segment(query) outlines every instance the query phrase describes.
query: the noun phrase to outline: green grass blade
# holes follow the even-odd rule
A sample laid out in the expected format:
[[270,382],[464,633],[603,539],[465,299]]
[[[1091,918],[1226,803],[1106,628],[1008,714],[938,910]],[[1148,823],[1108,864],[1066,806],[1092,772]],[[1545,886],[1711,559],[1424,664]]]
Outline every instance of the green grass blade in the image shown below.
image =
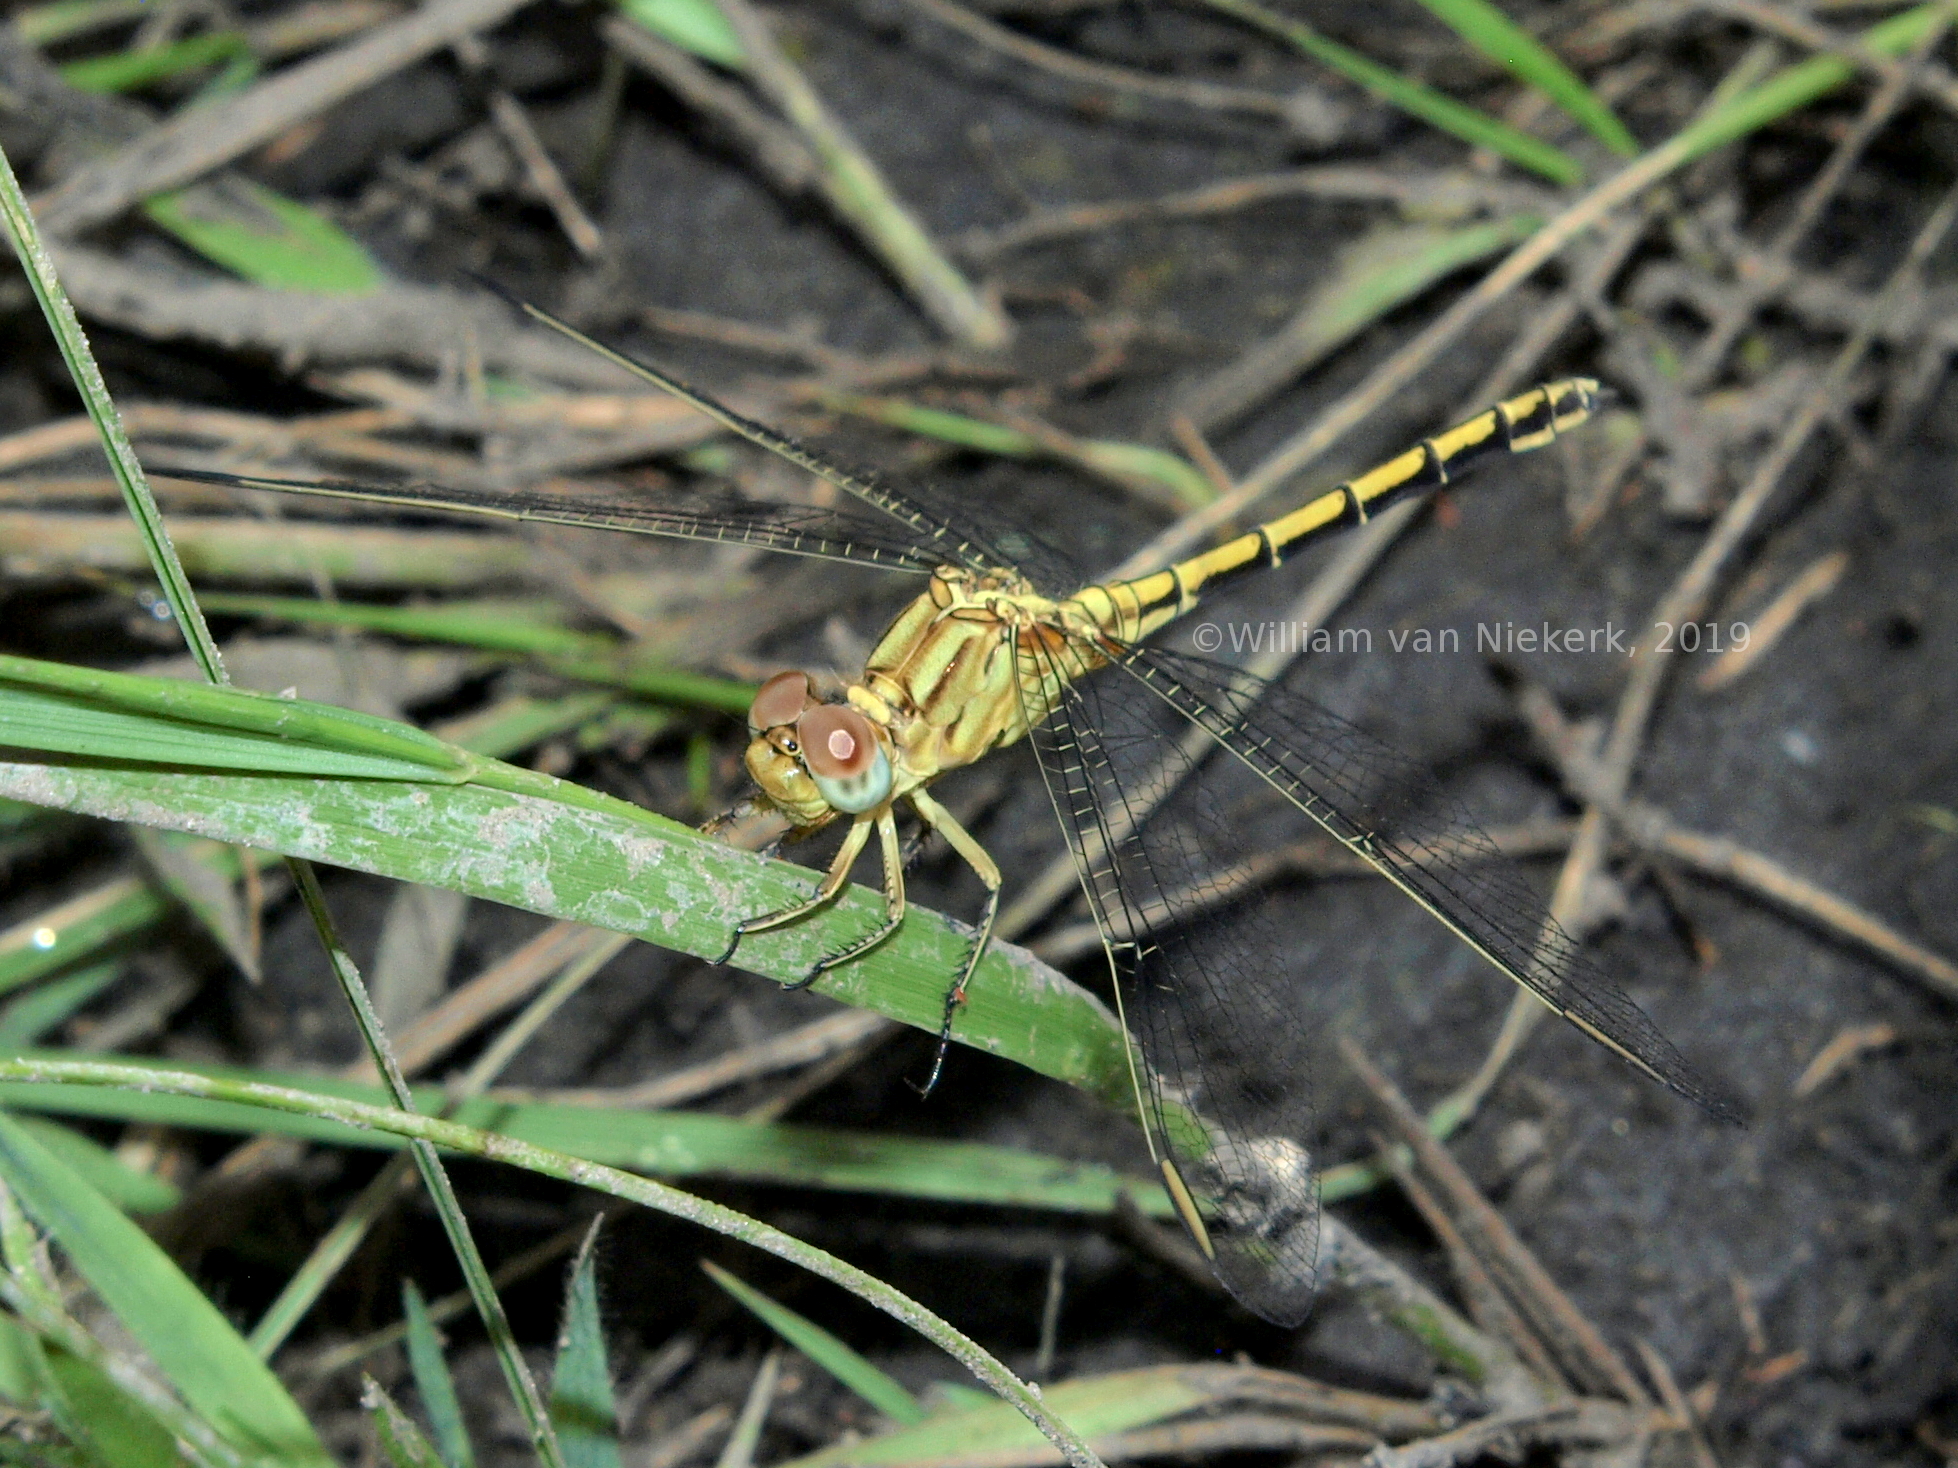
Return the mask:
[[620,1468],[618,1413],[604,1344],[595,1273],[595,1248],[601,1220],[595,1220],[576,1256],[567,1286],[549,1406],[568,1468]]
[[1323,36],[1301,22],[1280,15],[1251,0],[1204,0],[1210,7],[1280,39],[1370,91],[1392,105],[1472,145],[1489,150],[1560,185],[1573,185],[1585,178],[1582,166],[1567,153],[1432,89]]
[[416,641],[434,641],[489,650],[545,655],[573,655],[615,648],[617,639],[580,632],[567,626],[563,607],[555,601],[540,598],[520,601],[467,600],[422,606],[379,605],[350,601],[323,601],[316,598],[208,592],[201,597],[208,612],[275,619],[315,627],[344,627]]
[[145,883],[132,877],[113,880],[56,909],[35,915],[0,934],[0,992],[7,992],[108,950],[161,919],[169,910],[168,902]]
[[0,655],[0,744],[96,759],[180,764],[209,769],[241,769],[391,778],[465,777],[473,762],[468,753],[414,727],[351,710],[218,686],[100,671]]
[[562,625],[562,609],[550,602],[463,602],[431,607],[376,606],[350,602],[329,603],[307,598],[214,593],[202,597],[209,611],[271,617],[316,626],[351,627],[398,637],[540,656],[563,676],[615,686],[660,702],[745,715],[754,697],[755,685],[639,661],[636,650],[607,635],[578,632]]
[[152,221],[207,258],[247,280],[275,289],[329,296],[362,296],[380,291],[386,276],[376,259],[356,239],[319,212],[242,176],[225,175],[143,200],[143,211]]
[[[1784,69],[1681,131],[1665,147],[1678,150],[1683,164],[1756,131],[1805,106],[1852,80],[1859,73],[1854,63],[1832,56],[1818,56]],[[1894,57],[1908,52],[1933,26],[1944,23],[1949,11],[1943,3],[1925,4],[1888,19],[1866,30],[1858,39],[1862,45],[1879,54]]]
[[0,216],[59,347],[69,373],[94,424],[163,595],[205,677],[217,684],[225,681],[222,660],[167,531],[155,499],[69,299],[64,292],[8,158],[0,150]]
[[926,1410],[906,1388],[831,1333],[707,1260],[703,1260],[700,1267],[719,1285],[790,1344],[893,1422],[908,1424],[924,1421]]
[[15,1122],[92,1188],[127,1213],[146,1214],[164,1212],[181,1201],[181,1190],[162,1179],[129,1167],[107,1148],[65,1126],[34,1117],[18,1117]]
[[[758,1123],[708,1113],[642,1111],[508,1100],[493,1095],[462,1102],[454,1119],[591,1161],[671,1178],[708,1176],[745,1182],[901,1196],[943,1202],[1092,1214],[1110,1213],[1124,1191],[1152,1216],[1171,1217],[1168,1199],[1154,1179],[1020,1149],[781,1123]],[[401,1145],[387,1133],[350,1132],[334,1123],[282,1112],[272,1115],[218,1101],[90,1088],[10,1085],[0,1088],[0,1102],[14,1108],[145,1124],[240,1133],[268,1130],[327,1145],[382,1149]],[[376,1105],[384,1097],[380,1088],[331,1078],[220,1066],[195,1066],[192,1073],[233,1084],[267,1084]],[[444,1093],[434,1088],[417,1088],[417,1106],[438,1107]],[[33,1058],[57,1060],[64,1052],[42,1051]]]
[[1563,62],[1487,0],[1421,0],[1422,4],[1472,46],[1526,84],[1535,87],[1615,153],[1628,158],[1639,153],[1637,141],[1610,108]]
[[[119,878],[0,933],[0,994],[114,948],[168,915],[170,905],[150,885],[132,878]],[[480,716],[449,727],[456,744],[472,752],[502,758],[602,717],[614,704],[610,694],[581,692],[556,699],[511,699],[493,707]],[[236,878],[235,848],[220,845],[210,853],[225,880]],[[50,1026],[87,1001],[84,997],[45,1021]],[[28,1042],[31,1036],[0,1047],[3,1051]],[[650,737],[646,720],[637,726]],[[0,1014],[0,1027],[10,1023]]]
[[415,1423],[371,1376],[363,1376],[362,1404],[368,1411],[377,1439],[393,1468],[454,1468],[444,1461]]
[[621,0],[620,11],[630,20],[684,50],[730,70],[739,71],[745,67],[745,53],[731,26],[713,0]]
[[112,961],[87,966],[40,986],[0,1007],[0,1054],[28,1048],[93,1000],[119,979],[124,968],[120,962]]
[[189,1405],[233,1445],[252,1456],[272,1454],[290,1468],[331,1468],[331,1461],[305,1417],[279,1380],[254,1356],[242,1338],[153,1241],[13,1119],[0,1114],[0,1170],[26,1209],[68,1256],[78,1272],[148,1353]]
[[638,1175],[412,1111],[372,1107],[298,1091],[209,1079],[192,1074],[138,1066],[0,1057],[0,1084],[16,1082],[68,1086],[131,1087],[314,1117],[350,1128],[385,1130],[425,1146],[510,1165],[649,1207],[752,1245],[840,1285],[944,1349],[1037,1426],[1075,1468],[1099,1468],[1099,1461],[1077,1434],[999,1361],[938,1317],[868,1273],[754,1219]]
[[475,1457],[462,1415],[459,1398],[443,1353],[441,1339],[428,1311],[423,1295],[412,1280],[404,1279],[402,1285],[404,1319],[406,1324],[406,1349],[413,1378],[435,1437],[439,1459],[444,1468],[475,1468]]
[[[116,765],[91,766],[71,759],[57,764],[0,763],[0,793],[112,819],[131,819],[466,893],[553,916],[604,927],[702,957],[717,957],[738,921],[803,899],[813,883],[807,870],[728,848],[676,823],[548,776],[484,761],[470,784],[170,772]],[[1130,1095],[1121,1037],[1105,1007],[1016,948],[995,943],[978,970],[969,1003],[957,1015],[953,1035],[1095,1093],[1126,1111]],[[924,910],[913,910],[891,939],[859,961],[822,975],[817,990],[932,1032],[940,1025],[947,975],[956,972],[969,941],[966,930]],[[782,982],[800,980],[818,958],[880,920],[882,896],[853,886],[832,908],[808,922],[743,940],[739,966]]]
[[210,31],[159,45],[70,62],[57,67],[62,78],[79,90],[100,94],[127,92],[187,72],[201,69],[250,54],[245,35],[237,30]]
[[[938,1412],[920,1423],[863,1440],[843,1443],[782,1465],[788,1468],[874,1468],[878,1465],[927,1463],[940,1459],[984,1459],[987,1454],[1003,1455],[1038,1444],[1027,1423],[996,1400]],[[1137,1429],[1214,1403],[1215,1393],[1176,1367],[1157,1367],[1078,1379],[1042,1389],[1045,1403],[1087,1438]]]
[[1198,469],[1174,453],[1142,444],[1105,440],[1070,440],[1058,445],[1022,429],[898,399],[829,392],[821,399],[826,406],[907,432],[992,455],[1020,459],[1051,458],[1078,463],[1106,477],[1168,493],[1171,503],[1188,509],[1207,504],[1217,496],[1214,488]]

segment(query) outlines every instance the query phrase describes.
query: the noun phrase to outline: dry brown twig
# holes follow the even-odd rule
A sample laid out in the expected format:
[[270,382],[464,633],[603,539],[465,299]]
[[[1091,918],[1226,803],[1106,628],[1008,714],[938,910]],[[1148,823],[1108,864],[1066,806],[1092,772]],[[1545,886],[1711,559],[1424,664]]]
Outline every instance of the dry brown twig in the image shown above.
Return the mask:
[[1517,703],[1541,745],[1557,763],[1569,790],[1618,824],[1636,846],[1747,890],[1801,919],[1869,951],[1949,997],[1958,998],[1958,965],[1910,940],[1872,914],[1731,839],[1685,829],[1654,803],[1627,798],[1612,783],[1605,767],[1543,689],[1524,684]]
[[[1891,63],[1878,90],[1867,100],[1854,126],[1839,140],[1828,161],[1806,187],[1766,251],[1750,259],[1729,290],[1722,293],[1706,330],[1676,375],[1666,378],[1682,405],[1711,386],[1721,372],[1735,341],[1760,310],[1783,294],[1795,276],[1794,255],[1865,149],[1908,97],[1916,79],[1921,76],[1948,27],[1932,25],[1904,61]],[[1585,502],[1601,513],[1619,484],[1644,453],[1651,435],[1645,424],[1599,471]],[[1696,414],[1683,412],[1677,429],[1693,433]],[[1756,0],[1733,0],[1753,7]]]
[[231,162],[297,124],[434,53],[505,21],[529,0],[434,0],[423,8],[311,60],[286,69],[235,96],[183,113],[113,152],[82,167],[33,202],[40,227],[51,236],[68,236],[114,218],[141,198],[191,182]]
[[1417,1168],[1442,1191],[1469,1246],[1497,1279],[1574,1379],[1635,1405],[1649,1405],[1650,1398],[1635,1376],[1551,1278],[1499,1213],[1491,1206],[1394,1085],[1349,1036],[1341,1035],[1337,1041],[1342,1057],[1374,1097],[1402,1145],[1410,1148]]
[[1301,141],[1323,147],[1331,147],[1346,132],[1351,112],[1326,94],[1304,87],[1289,97],[1244,87],[1159,76],[1087,59],[1026,37],[952,0],[902,0],[908,6],[969,41],[1037,71],[1095,91],[1151,99],[1203,113],[1233,114],[1281,122]]
[[985,298],[947,261],[866,155],[798,69],[784,56],[768,27],[747,0],[719,0],[746,56],[748,80],[776,106],[808,147],[818,166],[817,184],[833,208],[890,269],[929,318],[955,339],[981,349],[1000,349],[1011,342],[1014,327],[996,302]]

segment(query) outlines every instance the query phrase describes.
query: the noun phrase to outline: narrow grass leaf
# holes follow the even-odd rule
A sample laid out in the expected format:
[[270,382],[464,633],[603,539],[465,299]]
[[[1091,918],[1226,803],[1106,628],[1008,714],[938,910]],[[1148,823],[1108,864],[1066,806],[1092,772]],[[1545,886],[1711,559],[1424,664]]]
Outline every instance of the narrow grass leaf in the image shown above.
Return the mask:
[[169,1210],[182,1200],[181,1190],[167,1181],[132,1168],[120,1160],[115,1153],[70,1128],[38,1117],[17,1117],[16,1123],[91,1187],[128,1214],[153,1214]]
[[1630,158],[1639,152],[1637,141],[1609,107],[1555,55],[1487,0],[1421,0],[1422,4],[1472,46],[1525,83],[1538,89],[1615,153]]
[[1079,464],[1096,473],[1125,483],[1168,493],[1168,504],[1188,509],[1208,504],[1217,494],[1199,470],[1175,454],[1148,445],[1112,440],[1046,438],[1019,428],[895,398],[833,393],[823,395],[824,405],[905,432],[997,456],[1020,459],[1052,458]]
[[327,296],[361,296],[378,292],[386,281],[382,267],[360,242],[318,211],[239,175],[228,174],[143,200],[144,214],[200,254],[249,281],[274,289]]
[[416,1424],[371,1376],[363,1376],[362,1405],[367,1411],[379,1445],[394,1468],[449,1468]]
[[905,1424],[920,1422],[927,1416],[925,1409],[906,1388],[827,1330],[777,1302],[710,1261],[701,1260],[701,1267],[713,1280],[785,1340],[892,1421]]
[[1304,54],[1341,73],[1390,104],[1474,146],[1483,147],[1560,185],[1574,185],[1584,179],[1583,167],[1567,153],[1430,88],[1325,37],[1297,20],[1278,14],[1252,0],[1204,0],[1212,8],[1285,41]]
[[0,992],[8,992],[107,951],[159,920],[170,910],[167,901],[138,878],[122,878],[109,881],[76,899],[30,917],[0,933]]
[[[644,1177],[417,1112],[330,1099],[288,1089],[221,1082],[181,1072],[103,1063],[0,1057],[0,1080],[39,1083],[56,1087],[137,1086],[153,1091],[329,1119],[351,1128],[381,1130],[412,1140],[417,1146],[498,1162],[634,1203],[710,1229],[773,1254],[841,1286],[940,1347],[1032,1421],[1071,1463],[1093,1463],[1093,1456],[1069,1425],[1050,1411],[1042,1398],[984,1349],[936,1315],[868,1273],[760,1221]],[[0,1244],[10,1236],[0,1207]],[[555,1432],[545,1440],[556,1458]]]
[[67,1255],[77,1271],[143,1347],[189,1405],[226,1440],[251,1455],[273,1454],[288,1468],[330,1468],[331,1461],[305,1417],[279,1380],[255,1357],[242,1338],[154,1242],[13,1119],[0,1114],[0,1171],[23,1205]]
[[1521,215],[1459,227],[1418,224],[1384,226],[1343,249],[1303,307],[1286,326],[1198,385],[1184,400],[1181,408],[1201,427],[1213,427],[1245,413],[1394,310],[1415,299],[1455,273],[1530,236],[1543,222],[1535,215]]
[[735,71],[743,70],[746,60],[744,49],[719,7],[710,0],[621,0],[620,11],[628,18],[676,46],[713,63]]
[[[941,1459],[983,1459],[983,1454],[1037,1446],[1040,1440],[1024,1419],[996,1399],[968,1407],[943,1410],[914,1425],[855,1442],[844,1443],[792,1461],[779,1468],[884,1468],[888,1465],[928,1464]],[[1158,1367],[1077,1379],[1042,1389],[1043,1402],[1085,1439],[1135,1430],[1212,1404],[1216,1392],[1176,1367]]]
[[[1832,56],[1819,56],[1784,69],[1684,129],[1665,145],[1678,152],[1683,164],[1756,131],[1805,106],[1852,80],[1859,72],[1854,63]],[[1894,57],[1908,52],[1931,27],[1945,23],[1949,10],[1942,2],[1919,6],[1875,25],[1861,34],[1858,43],[1879,54]]]
[[235,769],[380,778],[426,778],[443,772],[461,778],[472,766],[469,754],[408,725],[336,707],[205,684],[106,672],[16,657],[0,657],[0,745],[92,758],[217,769]]
[[64,80],[79,90],[100,94],[127,92],[188,72],[227,62],[240,55],[250,55],[245,35],[233,29],[207,32],[158,45],[69,62],[57,68]]
[[89,965],[50,981],[0,1006],[0,1053],[10,1053],[30,1046],[68,1019],[120,979],[124,967],[118,960]]
[[717,1458],[715,1468],[754,1468],[754,1459],[768,1415],[772,1407],[780,1377],[781,1349],[778,1345],[767,1352],[755,1374],[730,1434]]
[[595,1269],[596,1243],[602,1219],[596,1219],[574,1261],[567,1284],[560,1335],[557,1344],[549,1408],[567,1468],[620,1468],[618,1413],[603,1338]]
[[474,1468],[475,1456],[462,1414],[458,1393],[444,1356],[441,1337],[431,1317],[421,1291],[411,1279],[402,1280],[403,1313],[406,1326],[406,1350],[414,1382],[434,1434],[440,1460],[445,1468]]
[[497,651],[569,655],[615,647],[616,639],[579,632],[567,625],[563,605],[550,599],[506,600],[465,600],[423,606],[379,605],[298,597],[205,592],[200,599],[208,612],[260,617],[319,627],[344,627],[417,641],[433,641]]
[[[709,1113],[642,1111],[512,1101],[492,1095],[464,1102],[455,1112],[457,1120],[590,1160],[668,1178],[711,1176],[750,1182],[902,1196],[939,1201],[1091,1214],[1110,1213],[1124,1191],[1154,1216],[1170,1216],[1168,1199],[1152,1178],[1127,1176],[1107,1167],[1014,1148],[782,1123],[758,1123]],[[131,1090],[15,1084],[0,1085],[0,1101],[15,1109],[245,1134],[270,1131],[330,1145],[388,1149],[400,1145],[390,1134],[352,1131],[332,1122],[284,1112],[269,1114],[221,1101]],[[381,1089],[328,1077],[184,1063],[179,1067],[229,1082],[279,1085],[332,1097],[379,1103]],[[444,1097],[437,1088],[419,1088],[416,1104],[434,1110]],[[52,1060],[65,1051],[28,1052]]]

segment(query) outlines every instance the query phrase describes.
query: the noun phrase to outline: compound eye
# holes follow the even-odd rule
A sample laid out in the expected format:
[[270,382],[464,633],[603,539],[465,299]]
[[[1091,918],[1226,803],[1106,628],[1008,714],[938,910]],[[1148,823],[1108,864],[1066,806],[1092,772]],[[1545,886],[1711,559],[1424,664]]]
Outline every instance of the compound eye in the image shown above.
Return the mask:
[[808,676],[800,671],[787,671],[770,677],[760,688],[751,706],[748,720],[750,729],[758,733],[795,723],[811,702],[811,694]]
[[817,705],[802,713],[797,725],[804,761],[819,792],[836,809],[853,815],[873,809],[887,798],[893,782],[891,766],[868,718],[849,705]]

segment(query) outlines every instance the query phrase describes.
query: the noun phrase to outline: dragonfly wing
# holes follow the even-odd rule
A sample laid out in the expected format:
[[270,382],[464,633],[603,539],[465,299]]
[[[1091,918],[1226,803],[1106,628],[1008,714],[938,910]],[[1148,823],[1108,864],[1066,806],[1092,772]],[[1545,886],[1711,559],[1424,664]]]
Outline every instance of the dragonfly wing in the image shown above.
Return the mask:
[[1309,699],[1226,665],[1152,648],[1134,649],[1119,666],[1135,681],[1211,735],[1274,790],[1411,897],[1512,979],[1530,989],[1554,1011],[1658,1082],[1724,1119],[1741,1120],[1741,1105],[1696,1073],[1647,1016],[1550,916],[1520,869],[1501,854],[1460,803],[1447,796],[1425,769]]
[[1158,1159],[1173,1162],[1172,1197],[1183,1187],[1198,1217],[1185,1219],[1225,1286],[1248,1309],[1279,1324],[1297,1325],[1310,1311],[1318,1283],[1319,1209],[1316,1176],[1307,1146],[1314,1136],[1310,1077],[1297,1067],[1273,1081],[1272,1037],[1297,1035],[1299,1018],[1276,987],[1286,969],[1277,932],[1252,903],[1217,909],[1215,876],[1230,827],[1200,778],[1180,793],[1179,808],[1191,817],[1177,822],[1141,820],[1135,780],[1175,743],[1162,739],[1163,712],[1145,692],[1118,676],[1072,679],[1043,647],[1022,649],[1021,690],[1030,707],[1054,705],[1030,737],[1110,958],[1122,1019],[1141,1052],[1133,1060],[1142,1119]]
[[376,484],[239,475],[215,471],[157,467],[151,471],[159,476],[239,488],[260,489],[306,496],[464,514],[480,518],[560,524],[699,541],[741,544],[779,552],[926,573],[948,562],[945,547],[881,516],[835,508],[753,501],[722,494],[688,494],[665,504],[642,498],[563,495],[539,490],[483,491],[432,483]]

